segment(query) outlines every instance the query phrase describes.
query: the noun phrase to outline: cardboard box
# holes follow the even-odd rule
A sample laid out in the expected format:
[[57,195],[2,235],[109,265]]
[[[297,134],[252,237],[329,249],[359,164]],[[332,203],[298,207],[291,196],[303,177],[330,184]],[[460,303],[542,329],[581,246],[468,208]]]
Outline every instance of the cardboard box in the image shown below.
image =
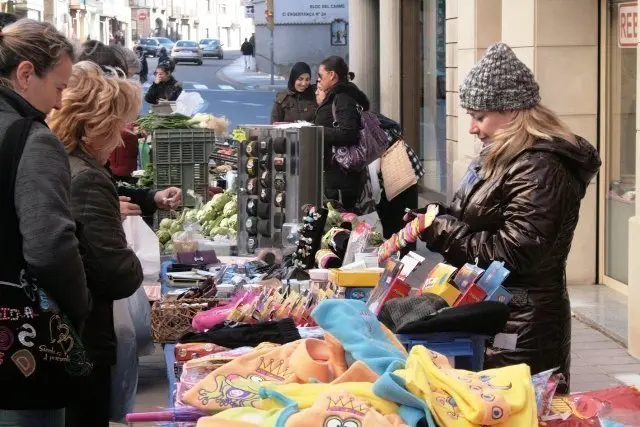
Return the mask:
[[476,303],[484,300],[486,296],[486,292],[476,284],[471,284],[455,303],[454,306],[459,306]]
[[448,283],[439,283],[422,290],[423,294],[428,292],[433,294],[438,295],[446,301],[449,306],[453,306],[453,305],[460,296],[461,292],[454,286]]
[[384,305],[388,301],[395,298],[400,298],[408,296],[411,289],[411,286],[407,284],[398,278],[395,278],[389,286],[384,282],[378,284],[378,285],[372,292],[367,304],[369,310],[377,316]]
[[454,278],[453,281],[457,287],[459,289],[464,292],[472,283],[477,283],[479,279],[483,274],[485,270],[473,264],[468,263],[459,269]]
[[439,263],[432,269],[424,280],[423,284],[420,290],[421,294],[426,293],[428,288],[439,284],[449,283],[454,274],[456,273],[457,269],[453,266],[443,263]]
[[511,273],[504,266],[504,262],[493,261],[489,266],[481,277],[476,282],[478,286],[484,290],[487,294],[491,292],[499,286],[501,286],[509,275]]
[[383,271],[382,269],[370,269],[362,270],[344,271],[337,269],[333,269],[329,271],[329,281],[335,284],[339,287],[375,287],[381,278]]
[[488,301],[495,301],[500,302],[505,304],[509,304],[510,300],[511,300],[512,296],[503,286],[498,286],[489,293],[487,294],[486,299]]

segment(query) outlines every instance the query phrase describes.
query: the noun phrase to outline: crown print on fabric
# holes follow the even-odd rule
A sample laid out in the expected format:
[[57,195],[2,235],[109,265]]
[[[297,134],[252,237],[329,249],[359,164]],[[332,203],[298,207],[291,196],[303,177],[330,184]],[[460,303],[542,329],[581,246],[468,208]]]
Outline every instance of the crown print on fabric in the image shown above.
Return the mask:
[[355,402],[353,397],[346,398],[346,400],[343,396],[339,396],[336,400],[329,396],[327,397],[328,403],[327,411],[332,412],[342,412],[351,414],[358,417],[364,417],[370,409],[370,405],[365,403]]
[[285,360],[278,360],[270,359],[267,363],[264,357],[260,357],[260,361],[259,366],[256,370],[256,373],[264,376],[267,381],[271,380],[280,382],[284,382],[284,381],[293,374],[289,371],[289,367],[285,365]]

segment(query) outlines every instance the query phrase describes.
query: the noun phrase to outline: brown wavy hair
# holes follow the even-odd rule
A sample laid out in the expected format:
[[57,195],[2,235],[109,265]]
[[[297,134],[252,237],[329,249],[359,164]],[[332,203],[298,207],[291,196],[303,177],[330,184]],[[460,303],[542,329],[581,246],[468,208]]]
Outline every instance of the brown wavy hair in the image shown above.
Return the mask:
[[142,104],[142,92],[139,84],[116,75],[103,72],[99,65],[89,61],[82,61],[74,65],[72,75],[62,97],[62,107],[50,113],[47,121],[51,129],[63,143],[67,152],[72,152],[79,146],[93,155],[102,154],[108,155],[123,142],[120,133],[126,123],[134,122]]

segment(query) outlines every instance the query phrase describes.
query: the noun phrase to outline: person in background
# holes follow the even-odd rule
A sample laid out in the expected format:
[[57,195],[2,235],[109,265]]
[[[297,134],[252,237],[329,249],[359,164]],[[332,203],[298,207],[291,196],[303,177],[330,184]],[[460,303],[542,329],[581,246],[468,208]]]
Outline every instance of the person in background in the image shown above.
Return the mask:
[[63,92],[60,108],[49,114],[48,123],[51,129],[61,140],[69,157],[71,172],[71,209],[76,221],[82,226],[83,234],[81,245],[88,286],[93,296],[93,305],[82,335],[85,347],[94,366],[91,376],[74,379],[74,385],[78,392],[66,410],[66,427],[108,427],[110,418],[111,368],[116,362],[116,343],[113,314],[113,301],[131,296],[142,283],[143,273],[140,261],[128,245],[122,225],[117,189],[109,171],[105,167],[111,153],[122,142],[120,134],[126,123],[132,122],[136,117],[142,102],[138,85],[113,73],[109,76],[95,63],[83,61],[74,65],[73,72],[67,88]]
[[293,67],[290,73],[288,84],[288,89],[280,92],[276,95],[276,99],[272,109],[271,118],[271,123],[281,122],[312,121],[317,107],[315,96],[315,85],[311,85],[311,70],[308,64],[301,62],[297,62]]
[[565,377],[556,390],[561,394],[568,394],[570,386],[571,309],[566,286],[566,264],[579,216],[580,206],[588,185],[599,169],[601,162],[597,151],[589,142],[573,134],[554,112],[541,105],[539,86],[532,72],[505,43],[498,43],[488,48],[484,56],[469,72],[459,88],[460,103],[470,117],[470,132],[482,142],[481,154],[470,165],[459,189],[448,206],[441,205],[439,215],[421,237],[429,250],[440,253],[446,261],[458,268],[469,262],[485,268],[493,261],[503,261],[510,274],[504,284],[512,296],[509,318],[503,333],[514,336],[513,343],[488,346],[484,364],[485,370],[526,362],[533,374],[556,368]]
[[139,45],[134,48],[134,51],[138,57],[140,64],[140,69],[138,74],[139,76],[140,83],[145,84],[148,80],[148,74],[149,72],[147,58],[143,48]]
[[[179,206],[182,202],[182,192],[180,188],[172,187],[159,191],[148,188],[140,188],[118,184],[118,193],[120,197],[121,212],[123,216],[136,216],[142,214],[148,222],[158,208],[163,209],[172,209]],[[126,61],[122,52],[113,48],[96,41],[90,41],[83,44],[79,60],[87,60],[96,63],[104,70],[108,72],[115,70],[120,70],[124,75],[128,75],[128,69]]]
[[175,70],[175,63],[170,57],[168,54],[167,50],[165,47],[161,47],[160,52],[159,50],[158,60],[157,62],[158,66],[162,65],[166,65],[172,74]]
[[[27,272],[25,280],[34,281],[53,300],[76,328],[81,329],[89,312],[91,303],[78,242],[76,224],[70,209],[70,173],[69,162],[61,142],[47,127],[44,117],[53,109],[60,108],[62,94],[71,76],[74,59],[74,49],[71,43],[49,23],[24,19],[1,28],[0,39],[0,240],[0,288],[7,286],[21,287],[21,272]],[[73,394],[81,391],[72,388],[68,382],[53,385],[48,381],[38,381],[39,375],[23,376],[18,373],[19,379],[2,377],[12,366],[9,354],[15,353],[15,346],[22,346],[17,337],[2,351],[8,356],[0,370],[0,426],[21,427],[64,427],[64,410]],[[35,334],[51,335],[48,324],[43,330],[35,329]],[[3,306],[10,307],[11,302],[4,298]],[[29,127],[20,129],[18,119]],[[16,148],[24,144],[21,156]],[[45,368],[39,364],[33,373]]]
[[182,84],[175,79],[170,68],[167,64],[162,63],[157,66],[155,73],[155,78],[154,83],[150,86],[146,95],[144,100],[150,104],[157,104],[161,101],[176,101],[179,96],[182,92]]
[[249,42],[247,38],[245,38],[245,39],[241,46],[241,52],[244,58],[245,68],[245,70],[251,70],[252,68],[253,57],[254,51],[253,45]]
[[17,21],[18,17],[14,14],[10,13],[0,12],[0,29]]
[[[324,186],[326,199],[338,201],[345,210],[356,213],[356,205],[359,200],[364,188],[366,176],[366,171],[344,171],[333,163],[332,147],[341,147],[357,145],[359,141],[360,117],[359,109],[368,110],[370,105],[368,98],[356,85],[351,82],[355,75],[348,70],[348,66],[343,58],[336,56],[331,56],[321,62],[318,73],[318,98],[321,102],[316,111],[313,122],[317,125],[324,127]],[[335,118],[333,111],[335,105]]]
[[255,32],[254,34],[253,32],[250,38],[249,37],[249,42],[252,46],[253,48],[252,55],[253,59],[253,63],[255,64],[256,46]]

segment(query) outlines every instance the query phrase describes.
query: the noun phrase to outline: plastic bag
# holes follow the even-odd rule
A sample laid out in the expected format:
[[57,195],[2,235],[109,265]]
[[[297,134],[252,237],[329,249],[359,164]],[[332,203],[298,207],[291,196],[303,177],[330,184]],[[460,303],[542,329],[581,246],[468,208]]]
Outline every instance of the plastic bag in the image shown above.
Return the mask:
[[158,283],[161,268],[160,255],[160,249],[158,237],[140,216],[128,216],[122,223],[128,245],[135,253],[141,263],[144,275],[143,283]]
[[117,341],[117,359],[116,364],[111,371],[111,389],[110,412],[110,420],[122,424],[127,413],[133,412],[137,387],[139,366],[138,361],[136,332],[127,299],[114,301],[113,305],[114,323],[114,328]]
[[146,292],[142,286],[132,295],[125,299],[131,318],[136,336],[137,356],[146,356],[154,353],[155,349],[155,345],[151,333],[151,306]]
[[186,116],[192,116],[198,113],[202,112],[206,110],[209,104],[202,97],[198,92],[187,92],[183,91],[176,100],[176,108],[174,112],[178,114],[182,114]]

